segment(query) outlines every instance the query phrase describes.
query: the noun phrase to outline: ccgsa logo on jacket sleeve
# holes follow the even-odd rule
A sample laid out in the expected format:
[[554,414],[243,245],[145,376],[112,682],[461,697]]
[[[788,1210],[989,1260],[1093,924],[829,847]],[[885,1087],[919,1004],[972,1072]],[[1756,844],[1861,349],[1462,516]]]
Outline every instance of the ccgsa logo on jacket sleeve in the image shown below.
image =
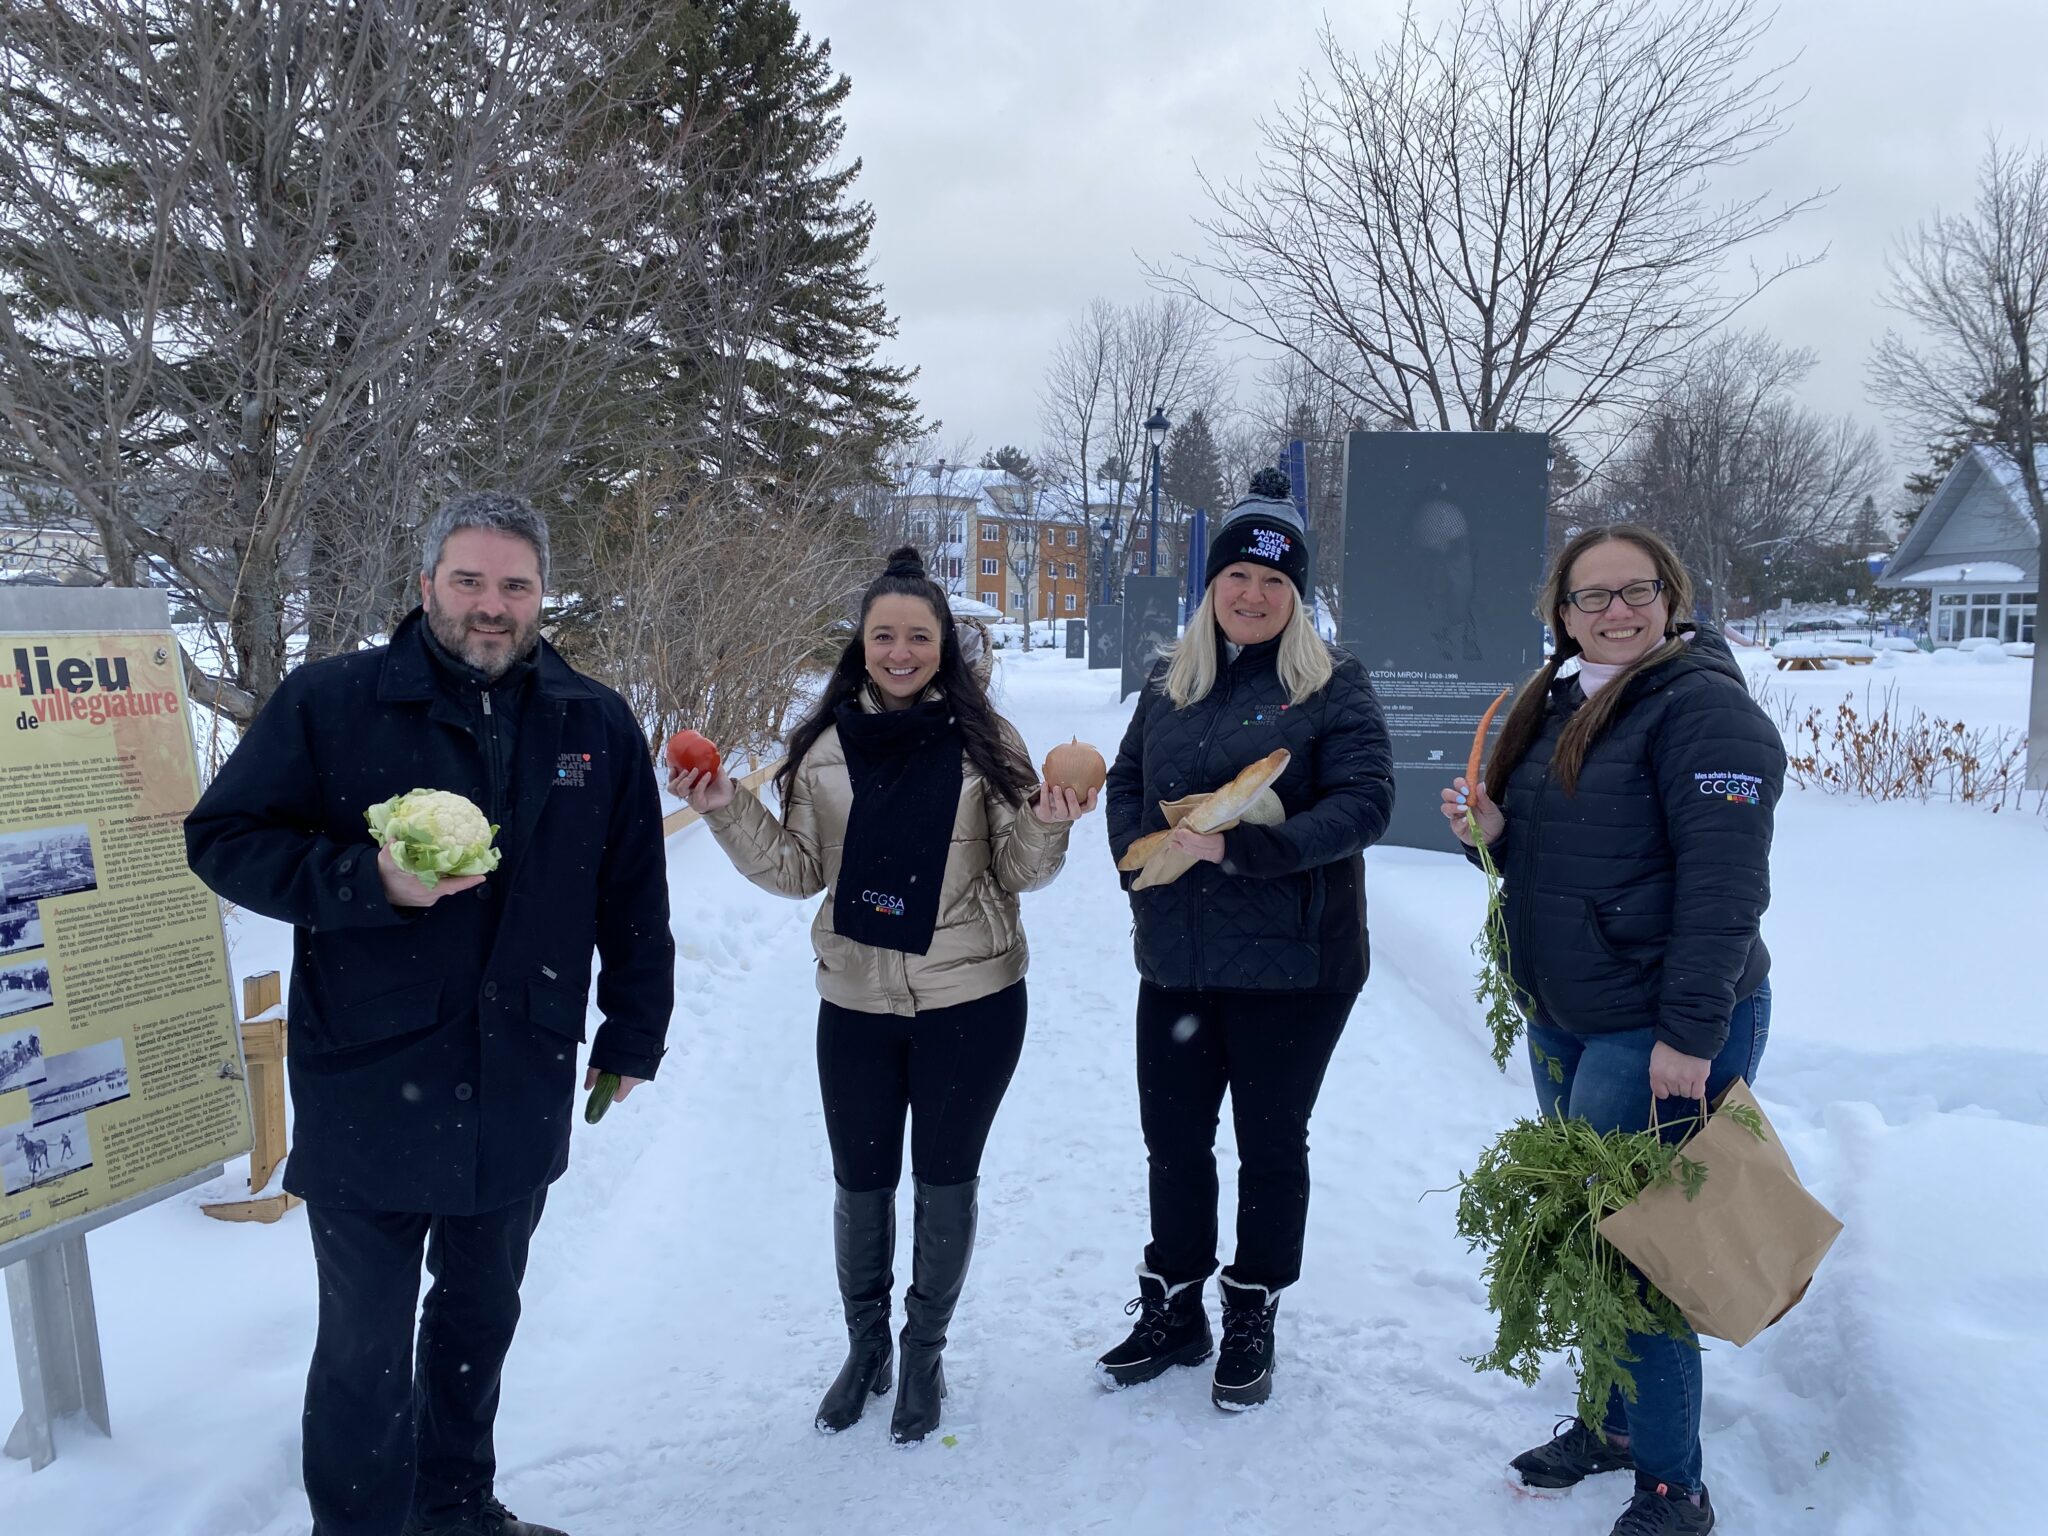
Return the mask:
[[1754,806],[1760,803],[1762,780],[1756,775],[1738,772],[1711,772],[1694,774],[1697,790],[1701,795]]

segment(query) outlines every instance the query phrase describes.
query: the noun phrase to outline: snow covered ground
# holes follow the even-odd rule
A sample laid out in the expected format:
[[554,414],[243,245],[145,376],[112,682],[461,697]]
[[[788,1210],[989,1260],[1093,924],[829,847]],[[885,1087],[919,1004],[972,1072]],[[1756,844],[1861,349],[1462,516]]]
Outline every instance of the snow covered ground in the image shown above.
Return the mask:
[[[1031,1037],[985,1160],[981,1242],[947,1358],[946,1442],[891,1448],[885,1400],[851,1433],[818,1437],[810,1415],[843,1349],[829,1243],[830,1174],[812,1061],[809,904],[763,896],[734,876],[700,827],[670,844],[681,1002],[662,1079],[579,1138],[537,1240],[500,1420],[501,1492],[514,1509],[587,1536],[686,1532],[1335,1532],[1605,1534],[1628,1490],[1612,1477],[1548,1503],[1508,1492],[1504,1459],[1546,1435],[1573,1395],[1562,1369],[1530,1391],[1462,1364],[1490,1335],[1475,1259],[1454,1237],[1449,1186],[1498,1127],[1531,1105],[1526,1069],[1495,1073],[1470,990],[1480,883],[1449,854],[1387,849],[1369,855],[1374,975],[1337,1053],[1314,1126],[1315,1191],[1306,1276],[1281,1304],[1276,1398],[1264,1411],[1220,1415],[1196,1370],[1112,1396],[1093,1382],[1092,1357],[1120,1336],[1145,1227],[1144,1164],[1134,1105],[1127,905],[1110,878],[1100,814],[1078,828],[1067,872],[1025,905],[1033,949]],[[1978,1532],[2032,1527],[2039,1439],[2048,1426],[2047,1046],[2038,962],[2048,909],[2048,817],[1793,794],[1782,809],[1768,935],[1776,957],[1774,1031],[1757,1090],[1813,1189],[1848,1225],[1804,1305],[1746,1350],[1710,1343],[1705,1428],[1708,1477],[1729,1533]],[[116,1439],[67,1423],[51,1469],[0,1462],[0,1529],[40,1536],[281,1536],[306,1530],[295,1429],[313,1322],[312,1266],[302,1211],[269,1228],[206,1221],[193,1193],[94,1234],[91,1247]],[[1825,703],[1895,681],[1907,702],[1975,724],[2016,727],[2024,717],[2026,667],[1958,667],[1910,656],[1888,672],[1770,674],[1770,684]],[[1112,752],[1126,717],[1113,677],[1049,652],[1003,653],[1003,702],[1038,753],[1074,733]],[[284,935],[245,919],[233,931],[239,973],[280,965]]]

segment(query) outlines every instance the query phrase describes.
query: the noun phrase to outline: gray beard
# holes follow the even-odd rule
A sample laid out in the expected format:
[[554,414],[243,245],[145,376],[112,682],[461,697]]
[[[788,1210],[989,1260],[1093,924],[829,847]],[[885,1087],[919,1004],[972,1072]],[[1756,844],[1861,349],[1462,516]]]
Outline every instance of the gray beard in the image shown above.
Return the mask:
[[429,627],[444,649],[492,681],[504,676],[511,668],[534,654],[539,642],[539,626],[537,622],[523,630],[515,629],[511,644],[504,651],[486,654],[469,643],[466,627],[461,621],[452,621],[436,610],[428,610],[427,617]]

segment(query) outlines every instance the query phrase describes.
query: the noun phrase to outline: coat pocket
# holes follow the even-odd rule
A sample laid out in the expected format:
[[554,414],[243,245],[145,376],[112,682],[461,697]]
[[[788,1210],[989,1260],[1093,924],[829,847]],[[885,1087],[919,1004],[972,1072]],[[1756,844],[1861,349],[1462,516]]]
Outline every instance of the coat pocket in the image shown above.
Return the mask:
[[1599,901],[1589,897],[1584,900],[1585,924],[1600,955],[1623,977],[1628,988],[1638,993],[1652,982],[1660,961],[1659,952],[1653,948],[1628,944],[1618,939],[1611,927],[1611,918],[1603,913]]
[[309,1028],[294,1019],[291,1048],[311,1055],[345,1051],[431,1030],[437,1025],[442,981],[431,979],[350,1004],[319,1007]]
[[563,987],[530,981],[528,988],[528,1015],[536,1025],[553,1034],[581,1043],[587,1038],[587,1008],[585,995]]
[[1311,943],[1315,942],[1320,933],[1326,902],[1326,879],[1323,867],[1317,866],[1305,872],[1306,886],[1301,901],[1300,934]]
[[1583,899],[1585,925],[1599,950],[1611,959],[1625,963],[1632,963],[1619,949],[1610,935],[1600,913],[1599,903],[1590,896]]

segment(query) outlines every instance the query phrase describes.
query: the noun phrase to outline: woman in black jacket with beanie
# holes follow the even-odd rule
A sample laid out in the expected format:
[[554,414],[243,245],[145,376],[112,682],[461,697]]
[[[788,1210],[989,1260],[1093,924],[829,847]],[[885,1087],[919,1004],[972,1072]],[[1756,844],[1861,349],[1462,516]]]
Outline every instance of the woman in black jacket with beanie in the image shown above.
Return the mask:
[[[1466,799],[1503,874],[1512,979],[1525,1000],[1536,1093],[1542,1114],[1581,1117],[1601,1133],[1648,1129],[1656,1100],[1675,1099],[1657,1118],[1670,1140],[1691,1131],[1708,1101],[1737,1077],[1753,1081],[1770,1025],[1769,957],[1759,931],[1768,898],[1773,816],[1786,769],[1782,742],[1720,637],[1679,619],[1692,609],[1690,579],[1668,542],[1648,530],[1620,525],[1586,530],[1563,548],[1547,575],[1537,609],[1559,643],[1511,710],[1479,786],[1460,778],[1443,793],[1443,814],[1469,851]],[[1636,1400],[1614,1393],[1598,1431],[1574,1418],[1553,1440],[1513,1460],[1524,1485],[1561,1489],[1602,1471],[1633,1469],[1637,1488],[1615,1536],[1703,1536],[1715,1523],[1700,1471],[1701,1352],[1692,1335],[1630,1335]]]
[[1308,1201],[1307,1126],[1327,1065],[1368,970],[1362,850],[1384,834],[1393,802],[1390,746],[1382,712],[1362,665],[1317,638],[1305,609],[1308,539],[1282,473],[1267,469],[1219,525],[1206,564],[1207,589],[1178,646],[1149,677],[1107,780],[1107,821],[1113,857],[1167,822],[1159,804],[1215,790],[1278,748],[1292,756],[1273,788],[1286,819],[1208,834],[1178,825],[1168,840],[1196,863],[1174,882],[1132,892],[1136,959],[1141,978],[1136,1027],[1141,1119],[1149,1157],[1152,1240],[1145,1251],[1132,1333],[1098,1362],[1104,1383],[1120,1388],[1208,1358],[1214,1347],[1201,1293],[1217,1262],[1218,1181],[1212,1147],[1223,1093],[1231,1094],[1240,1160],[1236,1255],[1223,1274],[1223,1338],[1211,1394],[1219,1408],[1248,1408],[1270,1396],[1276,1296],[1299,1275]]

